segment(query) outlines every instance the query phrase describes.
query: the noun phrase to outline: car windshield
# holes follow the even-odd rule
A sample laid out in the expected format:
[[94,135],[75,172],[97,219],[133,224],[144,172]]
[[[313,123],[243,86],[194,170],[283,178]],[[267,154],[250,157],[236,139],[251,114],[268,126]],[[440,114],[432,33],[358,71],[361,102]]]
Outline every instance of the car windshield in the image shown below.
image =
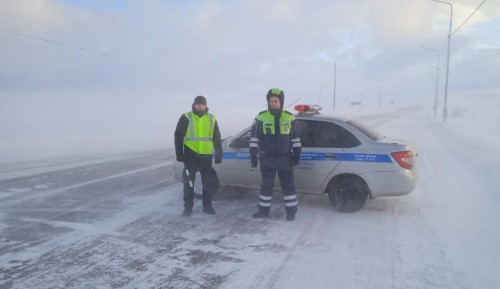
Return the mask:
[[348,120],[350,121],[346,121],[346,123],[354,127],[371,139],[376,141],[384,138],[384,136],[360,123],[352,120]]

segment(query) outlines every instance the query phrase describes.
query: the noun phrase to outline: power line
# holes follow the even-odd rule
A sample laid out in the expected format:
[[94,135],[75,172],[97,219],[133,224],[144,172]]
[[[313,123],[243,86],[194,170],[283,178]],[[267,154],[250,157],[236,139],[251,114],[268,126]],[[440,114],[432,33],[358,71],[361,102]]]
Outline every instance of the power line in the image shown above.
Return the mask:
[[107,52],[101,51],[97,51],[94,49],[85,48],[85,47],[74,48],[74,45],[64,43],[40,37],[26,34],[13,31],[0,28],[0,32],[2,32],[10,34],[21,37],[33,39],[42,41],[63,46],[71,50],[80,51],[84,51],[98,54],[102,54],[108,56],[109,58],[109,53]]
[[64,2],[65,2],[71,5],[80,9],[81,9],[94,13],[99,14],[99,15],[111,18],[115,18],[114,17],[108,14],[103,13],[99,11],[95,10],[79,5],[67,0],[58,0]]
[[[102,54],[109,55],[109,52],[98,51],[84,47],[72,48],[76,45],[73,45],[61,42],[40,37],[28,34],[18,32],[6,29],[0,28],[0,32],[2,32],[21,37],[33,39],[46,42],[63,46],[67,46],[69,49],[76,50],[85,51]],[[63,1],[76,7],[82,9],[107,17],[114,18],[114,17],[104,13],[81,6],[66,0],[58,0]],[[27,19],[19,16],[10,14],[0,11],[0,13],[11,17],[18,18],[25,21],[32,21],[31,19]]]
[[486,1],[487,0],[483,0],[483,1],[474,11],[458,28],[452,33],[449,35],[453,35],[455,33],[468,21],[478,10]]
[[60,42],[43,38],[26,34],[21,33],[4,29],[0,28],[0,31],[18,36],[34,39],[51,43],[59,45],[66,46],[67,44]]

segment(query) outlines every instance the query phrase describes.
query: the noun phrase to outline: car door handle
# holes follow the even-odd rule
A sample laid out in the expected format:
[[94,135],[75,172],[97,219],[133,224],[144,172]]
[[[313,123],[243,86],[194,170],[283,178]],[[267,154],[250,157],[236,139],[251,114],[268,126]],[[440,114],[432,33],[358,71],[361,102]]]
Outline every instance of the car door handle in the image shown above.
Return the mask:
[[333,154],[326,154],[325,153],[324,158],[330,160],[334,160],[338,158],[338,156]]

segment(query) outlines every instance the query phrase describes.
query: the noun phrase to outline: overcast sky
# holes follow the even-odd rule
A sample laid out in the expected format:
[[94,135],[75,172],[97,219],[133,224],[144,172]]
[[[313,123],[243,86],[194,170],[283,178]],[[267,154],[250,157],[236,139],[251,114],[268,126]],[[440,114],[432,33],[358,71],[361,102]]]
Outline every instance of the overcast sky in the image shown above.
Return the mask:
[[[432,110],[438,53],[421,48],[427,47],[438,51],[442,66],[445,61],[450,14],[449,6],[428,0],[248,1],[188,1],[0,0],[0,161],[8,162],[36,157],[105,151],[105,147],[116,151],[173,146],[173,130],[180,115],[190,109],[194,96],[206,95],[211,112],[216,114],[224,137],[234,133],[243,125],[250,124],[255,114],[265,108],[265,94],[270,87],[281,87],[285,92],[285,101],[289,103],[300,98],[300,102],[319,103],[326,108],[333,108],[334,66],[336,62],[336,105],[338,110],[349,109],[351,102],[362,102],[365,108],[378,108],[380,90],[383,108],[393,105],[420,105]],[[449,105],[453,108],[453,95],[458,94],[480,99],[482,95],[500,95],[500,0],[487,0],[480,8],[452,37],[449,85]],[[454,7],[453,32],[473,13],[483,0],[452,0]],[[445,69],[440,69],[440,98],[444,89]]]

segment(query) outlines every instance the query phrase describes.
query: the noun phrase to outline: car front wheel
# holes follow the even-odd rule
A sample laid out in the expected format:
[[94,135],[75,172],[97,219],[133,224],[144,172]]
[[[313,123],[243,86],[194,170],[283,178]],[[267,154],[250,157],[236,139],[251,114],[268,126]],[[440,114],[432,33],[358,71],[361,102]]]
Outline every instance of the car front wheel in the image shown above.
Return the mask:
[[331,203],[337,210],[344,212],[353,212],[357,211],[363,207],[369,195],[369,191],[366,185],[362,179],[355,177],[349,176],[351,177],[344,177],[337,180],[333,180],[329,185],[327,189],[328,196]]

